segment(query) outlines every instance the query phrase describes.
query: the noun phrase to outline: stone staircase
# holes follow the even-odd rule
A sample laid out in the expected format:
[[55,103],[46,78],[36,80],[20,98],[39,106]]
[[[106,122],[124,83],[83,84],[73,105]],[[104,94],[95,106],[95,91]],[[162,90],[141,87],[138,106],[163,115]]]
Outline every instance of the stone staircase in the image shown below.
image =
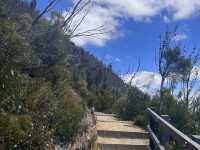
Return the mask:
[[133,122],[129,121],[122,121],[118,120],[116,116],[113,114],[107,114],[96,112],[95,114],[96,118],[96,122],[97,136],[98,134],[97,141],[97,149],[100,150],[148,150],[149,148],[149,144],[148,133],[144,130],[133,124]]

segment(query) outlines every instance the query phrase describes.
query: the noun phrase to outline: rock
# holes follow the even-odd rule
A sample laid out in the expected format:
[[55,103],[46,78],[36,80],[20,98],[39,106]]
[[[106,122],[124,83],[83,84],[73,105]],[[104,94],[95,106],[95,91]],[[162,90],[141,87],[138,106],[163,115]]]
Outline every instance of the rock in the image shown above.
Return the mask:
[[68,147],[68,150],[93,150],[95,145],[95,143],[97,136],[96,127],[93,119],[92,116],[91,112],[88,109],[87,112],[82,122],[83,131],[84,130],[85,130],[82,134],[78,135],[76,139],[74,144],[70,147]]

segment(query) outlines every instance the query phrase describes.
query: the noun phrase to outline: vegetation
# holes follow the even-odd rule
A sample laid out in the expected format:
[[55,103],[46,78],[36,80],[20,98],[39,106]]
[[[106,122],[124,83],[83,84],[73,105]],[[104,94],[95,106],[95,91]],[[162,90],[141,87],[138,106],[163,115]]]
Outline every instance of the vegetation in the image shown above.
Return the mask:
[[69,36],[65,34],[57,22],[51,22],[42,17],[35,22],[35,18],[39,13],[22,0],[0,0],[0,91],[0,137],[1,149],[48,149],[51,144],[58,144],[66,146],[73,142],[79,132],[82,132],[81,122],[84,117],[87,107],[95,106],[98,111],[111,111],[110,109],[117,99],[122,96],[122,91],[126,92],[126,86],[123,82],[117,75],[113,73],[111,68],[99,61],[92,55],[70,42]]
[[[70,40],[69,34],[64,34],[63,30],[60,26],[63,21],[59,13],[53,12],[52,17],[53,21],[45,19],[35,8],[35,6],[30,6],[22,0],[0,0],[0,103],[0,149],[47,149],[53,144],[67,145],[73,142],[79,132],[81,132],[81,122],[84,117],[86,108],[94,106],[97,111],[112,112],[116,113],[125,120],[132,120],[140,125],[145,126],[147,121],[144,110],[148,107],[153,107],[161,114],[168,114],[171,118],[173,124],[187,134],[196,134],[200,133],[200,97],[195,98],[191,97],[191,91],[195,88],[196,78],[191,74],[197,64],[198,54],[192,54],[188,55],[184,54],[181,47],[171,43],[171,35],[168,31],[161,41],[159,53],[159,61],[158,66],[162,79],[160,93],[152,97],[136,88],[129,85],[125,85],[121,79],[113,72],[111,66],[107,66],[97,60],[94,56],[73,44]],[[166,84],[167,80],[170,84]]]
[[200,109],[199,101],[199,97],[195,96],[191,93],[198,89],[199,83],[198,79],[199,73],[196,69],[199,64],[199,55],[195,48],[190,54],[185,54],[183,48],[175,43],[173,39],[177,32],[171,32],[167,31],[161,39],[160,46],[158,53],[158,63],[157,61],[158,70],[161,76],[160,91],[155,95],[151,98],[148,94],[145,94],[136,88],[129,87],[127,95],[120,101],[118,105],[120,106],[118,111],[121,117],[127,120],[132,120],[141,125],[146,125],[146,121],[145,110],[148,107],[152,107],[157,113],[161,114],[165,114],[169,115],[171,119],[171,123],[180,130],[188,135],[197,134],[197,136],[200,132],[199,107]]
[[[200,131],[199,126],[199,120],[196,118],[198,114],[199,105],[195,105],[198,109],[196,111],[192,105],[192,103],[197,102],[195,96],[192,96],[192,92],[197,89],[199,72],[195,69],[198,67],[199,59],[199,53],[194,49],[189,55],[185,54],[183,48],[175,43],[173,43],[173,38],[176,32],[166,32],[161,42],[161,46],[159,50],[159,61],[158,66],[160,73],[162,77],[160,92],[159,96],[154,97],[154,101],[159,101],[159,104],[156,105],[158,112],[163,114],[167,114],[171,117],[172,121],[178,129],[182,130],[185,134],[199,134]],[[164,83],[168,79],[169,84]]]
[[144,93],[138,89],[134,87],[133,88],[129,88],[128,93],[124,99],[119,102],[119,109],[120,107],[119,113],[122,118],[126,120],[132,120],[136,122],[136,124],[140,125],[144,127],[147,125],[147,120],[145,112],[146,108],[148,108],[149,105],[150,107],[150,99],[151,99],[149,95]]

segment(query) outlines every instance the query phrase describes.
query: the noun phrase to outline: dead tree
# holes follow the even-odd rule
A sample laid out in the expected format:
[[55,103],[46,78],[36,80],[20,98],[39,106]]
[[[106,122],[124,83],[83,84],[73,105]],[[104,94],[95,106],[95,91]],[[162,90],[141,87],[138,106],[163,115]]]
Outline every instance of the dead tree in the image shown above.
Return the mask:
[[131,76],[130,77],[130,78],[128,82],[127,82],[130,87],[132,86],[133,79],[134,79],[139,71],[141,66],[140,60],[139,58],[138,63],[136,68],[132,67],[131,68],[131,64],[127,70],[126,74]]
[[65,17],[64,15],[64,20],[62,24],[61,23],[61,27],[66,35],[71,39],[79,37],[85,37],[96,38],[100,38],[101,35],[104,35],[109,33],[112,31],[107,30],[104,25],[100,25],[96,27],[86,30],[82,31],[78,31],[79,28],[85,20],[88,15],[88,14],[92,8],[93,4],[91,1],[92,0],[79,0],[73,8],[71,12],[69,12]]
[[[138,63],[136,68],[136,70],[133,69],[133,70],[129,70],[128,74],[132,75],[130,76],[129,85],[132,86],[133,79],[136,77],[137,73],[139,72],[141,66],[140,59],[138,60]],[[133,71],[134,70],[134,71]]]
[[[33,20],[31,28],[36,24],[37,24],[37,23],[45,14],[49,12],[58,1],[61,1],[59,0],[51,0],[44,9],[40,12],[38,16]],[[34,2],[34,0],[33,0],[33,4]]]
[[[104,25],[100,25],[94,28],[82,31],[78,31],[79,28],[85,20],[93,5],[92,1],[90,0],[78,0],[70,11],[65,11],[67,12],[66,15],[63,16],[63,14],[58,15],[56,19],[60,20],[59,21],[59,23],[58,27],[63,30],[63,32],[67,35],[69,39],[77,38],[78,37],[82,37],[101,38],[101,36],[107,34],[111,32],[112,31],[107,30]],[[45,14],[50,12],[53,8],[60,0],[51,0],[41,13],[35,18],[32,24],[33,27]]]

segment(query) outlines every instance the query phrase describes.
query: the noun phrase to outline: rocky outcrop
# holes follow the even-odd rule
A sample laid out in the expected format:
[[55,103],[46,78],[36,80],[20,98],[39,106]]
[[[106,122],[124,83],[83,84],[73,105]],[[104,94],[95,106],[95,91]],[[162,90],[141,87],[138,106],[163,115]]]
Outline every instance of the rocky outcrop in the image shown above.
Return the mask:
[[94,120],[92,114],[90,110],[88,110],[82,122],[82,130],[83,132],[77,136],[76,141],[75,139],[75,143],[70,145],[67,150],[92,150],[96,149],[93,147],[95,147],[95,143],[97,136],[96,128]]

